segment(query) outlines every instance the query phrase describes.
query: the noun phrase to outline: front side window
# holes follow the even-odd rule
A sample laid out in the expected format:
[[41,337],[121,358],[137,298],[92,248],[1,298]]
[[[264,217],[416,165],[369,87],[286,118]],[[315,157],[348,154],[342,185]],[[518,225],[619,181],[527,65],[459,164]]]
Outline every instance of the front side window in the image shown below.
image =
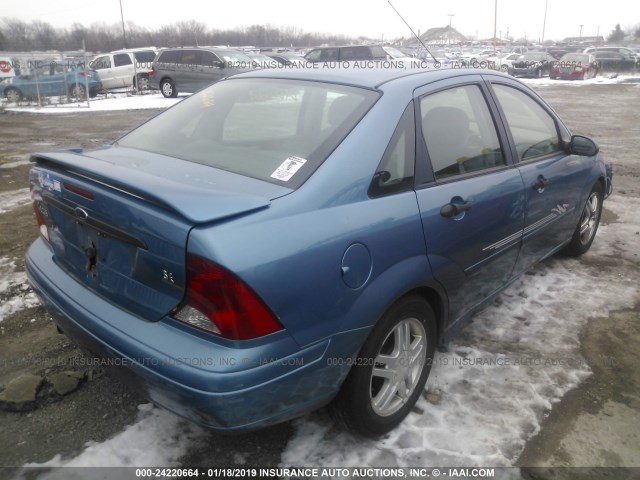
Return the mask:
[[517,89],[509,86],[494,84],[493,88],[503,111],[521,162],[549,155],[560,150],[561,145],[555,120],[545,109],[528,95]]
[[116,145],[162,154],[294,188],[300,186],[330,154],[360,120],[380,95],[372,90],[326,83],[286,80],[246,78],[222,81],[192,96],[144,124],[119,140]]
[[92,69],[97,70],[111,68],[111,62],[109,56],[102,56],[95,59],[94,59],[90,66],[91,66]]
[[503,153],[492,117],[479,85],[467,85],[449,89],[423,97],[420,101],[420,110],[422,121],[422,134],[436,180],[471,172],[475,172],[505,165]]

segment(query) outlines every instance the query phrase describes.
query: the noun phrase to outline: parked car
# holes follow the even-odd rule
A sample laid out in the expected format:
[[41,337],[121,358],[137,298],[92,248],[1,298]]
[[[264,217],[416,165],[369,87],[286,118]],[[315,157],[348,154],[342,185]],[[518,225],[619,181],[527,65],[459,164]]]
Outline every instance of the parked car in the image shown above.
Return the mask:
[[321,47],[310,50],[304,57],[307,62],[315,63],[320,62],[354,61],[371,60],[386,60],[390,57],[380,45],[353,45],[352,46],[330,47]]
[[251,429],[284,421],[327,404],[347,426],[365,435],[382,435],[400,423],[423,392],[436,347],[447,341],[473,314],[537,262],[559,251],[576,256],[589,250],[597,231],[605,192],[610,191],[611,179],[592,139],[573,134],[539,95],[516,79],[488,70],[323,69],[281,70],[265,69],[229,77],[186,99],[106,147],[95,150],[35,154],[29,179],[40,236],[27,251],[26,270],[30,282],[60,329],[82,347],[125,366],[154,403],[202,425],[224,431]]
[[303,56],[293,53],[286,52],[276,53],[271,53],[269,52],[264,54],[277,61],[280,65],[285,66],[291,66],[293,65],[298,66],[305,65],[306,61]]
[[506,73],[509,69],[509,68],[513,67],[513,62],[518,60],[523,54],[517,53],[511,53],[507,55],[497,59],[494,64],[496,69]]
[[278,61],[264,54],[248,53],[247,55],[252,61],[252,67],[257,68],[275,68],[280,65]]
[[611,50],[596,50],[593,54],[598,64],[598,69],[602,71],[628,71],[637,69],[639,66],[636,57],[615,51]]
[[632,57],[635,58],[636,62],[640,59],[636,51],[631,48],[626,47],[612,46],[606,46],[604,47],[589,47],[584,49],[583,53],[589,53],[594,55],[598,52],[610,52],[617,53],[621,55],[626,58]]
[[545,52],[527,52],[521,56],[518,60],[514,61],[508,71],[509,75],[516,76],[535,77],[540,78],[545,75],[549,75],[555,60],[551,55]]
[[89,66],[93,69],[97,71],[104,88],[106,90],[131,87],[133,86],[142,90],[148,89],[149,79],[149,73],[157,53],[155,47],[121,50],[97,56],[90,62]]
[[153,67],[150,73],[150,88],[159,89],[164,97],[176,97],[179,92],[193,93],[230,75],[249,71],[257,67],[250,57],[243,53],[235,50],[215,47],[190,47],[188,48],[169,48],[161,50],[153,63]]
[[594,56],[590,54],[572,53],[567,53],[557,62],[553,66],[550,73],[550,78],[555,79],[557,78],[570,80],[577,79],[583,80],[595,77],[598,71],[598,64]]
[[10,102],[17,102],[25,98],[37,98],[38,94],[45,97],[54,96],[67,96],[82,100],[86,99],[86,89],[87,83],[89,88],[89,96],[93,98],[102,90],[102,85],[96,71],[90,70],[66,70],[63,65],[52,62],[43,62],[42,66],[34,69],[28,74],[16,76],[4,79],[0,84],[0,95]]

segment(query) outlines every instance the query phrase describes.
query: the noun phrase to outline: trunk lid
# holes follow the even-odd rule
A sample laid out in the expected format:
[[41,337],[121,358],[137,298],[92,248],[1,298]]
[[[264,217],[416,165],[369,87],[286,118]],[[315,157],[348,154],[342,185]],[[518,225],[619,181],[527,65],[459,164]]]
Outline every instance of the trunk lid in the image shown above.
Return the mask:
[[79,151],[34,155],[30,178],[32,193],[37,209],[44,212],[56,263],[90,289],[131,312],[147,320],[157,321],[179,304],[184,295],[186,247],[189,232],[195,224],[217,221],[267,208],[272,199],[289,193],[289,189],[246,177],[169,157],[130,149],[110,147],[83,155]]

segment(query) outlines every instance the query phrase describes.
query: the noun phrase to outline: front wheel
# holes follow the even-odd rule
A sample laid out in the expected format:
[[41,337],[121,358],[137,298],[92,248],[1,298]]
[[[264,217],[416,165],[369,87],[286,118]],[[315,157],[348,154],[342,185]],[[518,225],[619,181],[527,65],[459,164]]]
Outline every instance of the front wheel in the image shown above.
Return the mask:
[[368,437],[383,435],[398,425],[410,412],[423,390],[431,367],[436,345],[436,325],[435,316],[429,303],[419,296],[409,296],[400,300],[389,309],[376,325],[367,339],[340,392],[331,407],[335,417],[351,430]]
[[23,96],[19,89],[13,88],[9,88],[5,90],[5,96],[9,102],[16,103],[22,100]]
[[161,91],[164,97],[169,98],[173,98],[177,97],[177,89],[176,89],[174,84],[171,80],[167,79],[163,79],[160,85],[160,87]]
[[599,181],[593,187],[585,204],[579,220],[570,242],[564,249],[562,253],[569,256],[578,256],[586,253],[589,249],[595,237],[598,228],[601,215],[603,195],[603,189]]

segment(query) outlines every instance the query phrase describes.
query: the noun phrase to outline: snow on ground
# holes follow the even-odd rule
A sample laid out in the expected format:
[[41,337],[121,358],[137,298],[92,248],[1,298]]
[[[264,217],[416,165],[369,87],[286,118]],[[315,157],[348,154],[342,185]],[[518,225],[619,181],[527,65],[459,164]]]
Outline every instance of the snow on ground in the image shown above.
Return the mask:
[[0,257],[0,323],[8,316],[20,310],[37,306],[39,302],[36,295],[31,290],[24,271],[16,271],[16,263],[17,259],[12,259],[5,257]]
[[603,74],[587,80],[572,80],[550,79],[550,77],[536,78],[519,78],[525,83],[535,86],[564,85],[581,86],[599,84],[605,84],[640,83],[640,76],[636,75],[629,75]]
[[[187,453],[190,446],[204,435],[204,430],[150,404],[143,404],[138,407],[139,411],[137,422],[127,427],[120,433],[102,443],[88,442],[84,451],[75,458],[64,459],[59,455],[42,464],[32,463],[24,466],[41,468],[66,467],[167,467],[178,466],[178,459]],[[63,480],[84,479],[87,473],[80,470],[63,469],[50,471],[37,476],[39,480]]]
[[48,113],[52,114],[61,113],[74,113],[104,111],[151,109],[158,109],[167,108],[182,100],[184,96],[176,98],[165,98],[159,93],[152,93],[141,95],[131,95],[124,93],[111,93],[106,97],[101,95],[91,100],[88,107],[86,102],[78,103],[70,103],[46,105],[41,107],[35,106],[12,106],[9,103],[5,110],[10,111],[36,113]]
[[[280,459],[283,466],[460,466],[512,466],[528,439],[539,431],[540,423],[562,396],[591,373],[580,353],[580,335],[589,320],[606,317],[609,311],[631,307],[638,294],[637,278],[629,278],[616,269],[598,267],[588,260],[603,256],[622,261],[637,259],[640,198],[614,196],[604,204],[623,222],[601,226],[591,251],[583,259],[551,258],[514,283],[491,306],[475,317],[450,346],[449,353],[438,353],[425,391],[414,410],[400,426],[380,440],[365,440],[343,431],[321,411],[295,421],[295,431]],[[32,467],[80,466],[173,466],[193,445],[206,437],[206,432],[150,405],[141,405],[138,421],[104,443],[89,442],[84,451],[74,458],[64,459],[59,455],[44,464],[28,464]],[[74,472],[58,471],[38,477],[50,480],[69,477]]]
[[[0,323],[8,316],[20,310],[37,306],[39,303],[35,293],[32,292],[27,282],[25,271],[17,271],[16,262],[17,258],[0,257]],[[27,188],[0,193],[0,214],[2,214],[19,207],[28,204],[31,200],[28,187]]]
[[30,193],[28,188],[18,189],[19,190],[8,191],[0,193],[0,215],[20,206],[28,204],[31,200]]

